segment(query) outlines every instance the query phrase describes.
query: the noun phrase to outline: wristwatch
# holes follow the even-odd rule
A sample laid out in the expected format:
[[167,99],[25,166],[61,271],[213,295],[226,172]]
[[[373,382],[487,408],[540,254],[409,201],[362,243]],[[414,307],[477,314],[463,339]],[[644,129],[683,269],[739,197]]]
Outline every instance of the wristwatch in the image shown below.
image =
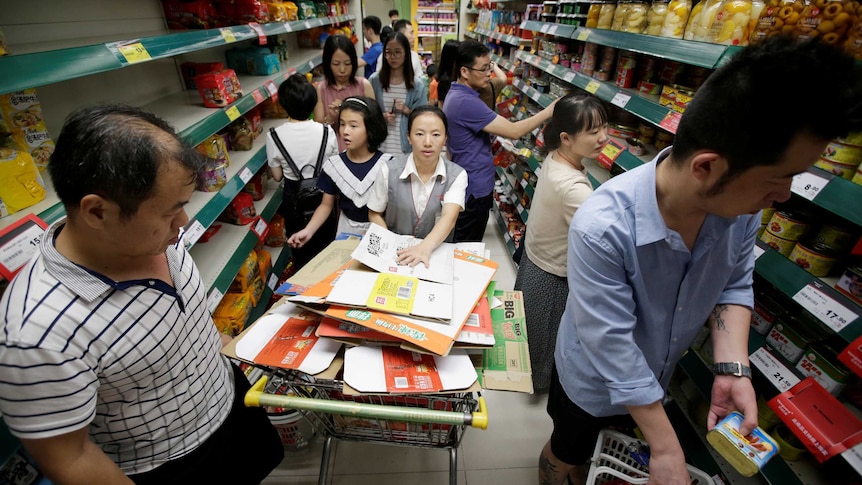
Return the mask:
[[752,372],[750,367],[742,364],[741,362],[721,362],[713,364],[712,370],[715,375],[731,375],[739,377],[746,377],[750,379],[752,378]]

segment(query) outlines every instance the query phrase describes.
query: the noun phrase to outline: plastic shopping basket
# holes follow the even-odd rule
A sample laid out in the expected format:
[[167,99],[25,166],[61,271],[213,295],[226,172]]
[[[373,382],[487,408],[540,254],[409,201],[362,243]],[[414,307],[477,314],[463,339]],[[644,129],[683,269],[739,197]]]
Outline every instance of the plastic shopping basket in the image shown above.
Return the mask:
[[[594,485],[607,483],[617,479],[622,479],[628,483],[636,485],[645,484],[649,481],[649,475],[648,468],[640,464],[628,453],[627,446],[631,443],[641,441],[621,433],[609,430],[603,430],[600,434],[592,457],[590,470],[586,481],[587,485]],[[693,485],[714,485],[713,480],[704,472],[688,464]]]
[[[267,406],[299,410],[325,439],[318,484],[327,484],[332,439],[382,443],[407,446],[448,449],[450,462],[450,485],[457,484],[457,451],[467,425],[486,430],[488,419],[485,399],[470,392],[443,394],[352,396],[343,393],[343,382],[339,380],[317,379],[296,371],[273,370],[269,376],[261,378],[245,396],[245,406]],[[268,379],[277,381],[277,387],[287,386],[291,392],[286,395],[264,393]]]

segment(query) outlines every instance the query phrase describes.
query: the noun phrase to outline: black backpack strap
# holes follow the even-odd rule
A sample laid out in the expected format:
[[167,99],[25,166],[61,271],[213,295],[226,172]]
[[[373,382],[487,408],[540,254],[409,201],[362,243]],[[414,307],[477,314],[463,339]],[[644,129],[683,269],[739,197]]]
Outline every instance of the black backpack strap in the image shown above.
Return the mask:
[[328,143],[328,136],[329,128],[326,124],[322,124],[323,130],[322,142],[321,144],[316,163],[313,176],[318,177],[321,169],[325,154]]
[[289,166],[297,176],[299,180],[303,180],[302,173],[296,165],[292,158],[285,148],[277,134],[275,127],[270,128],[270,133],[271,137],[285,160]]

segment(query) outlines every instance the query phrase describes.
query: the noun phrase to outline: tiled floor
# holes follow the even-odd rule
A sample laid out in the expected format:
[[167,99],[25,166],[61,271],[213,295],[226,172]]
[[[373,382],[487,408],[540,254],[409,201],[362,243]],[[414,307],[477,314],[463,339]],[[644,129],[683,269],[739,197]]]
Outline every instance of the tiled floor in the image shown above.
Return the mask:
[[[490,420],[487,430],[468,429],[458,452],[458,484],[487,485],[531,484],[537,481],[537,465],[539,452],[551,433],[551,422],[545,411],[545,396],[534,396],[516,393],[491,391],[483,393],[488,405]],[[329,484],[335,485],[402,485],[448,485],[448,452],[440,449],[424,449],[334,441]],[[297,451],[287,451],[283,462],[263,483],[267,485],[290,484],[317,484],[322,451],[322,438],[316,437],[307,448]],[[500,289],[512,289],[515,280],[516,269],[504,245],[498,226],[492,218],[487,228],[484,240],[491,253],[491,258],[500,265],[496,278]]]

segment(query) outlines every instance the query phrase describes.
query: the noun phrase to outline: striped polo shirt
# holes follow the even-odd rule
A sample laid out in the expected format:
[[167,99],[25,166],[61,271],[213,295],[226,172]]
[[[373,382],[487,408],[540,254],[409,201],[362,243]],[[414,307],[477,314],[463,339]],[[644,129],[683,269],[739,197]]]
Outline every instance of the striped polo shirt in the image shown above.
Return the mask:
[[41,439],[68,433],[89,425],[90,438],[127,474],[143,473],[191,451],[204,442],[228,417],[234,396],[233,376],[227,359],[220,354],[221,340],[206,307],[206,292],[197,267],[183,245],[166,249],[173,287],[158,279],[117,282],[73,263],[57,252],[53,242],[66,221],[59,221],[48,228],[33,259],[15,277],[0,300],[0,410],[12,433],[20,438]]

